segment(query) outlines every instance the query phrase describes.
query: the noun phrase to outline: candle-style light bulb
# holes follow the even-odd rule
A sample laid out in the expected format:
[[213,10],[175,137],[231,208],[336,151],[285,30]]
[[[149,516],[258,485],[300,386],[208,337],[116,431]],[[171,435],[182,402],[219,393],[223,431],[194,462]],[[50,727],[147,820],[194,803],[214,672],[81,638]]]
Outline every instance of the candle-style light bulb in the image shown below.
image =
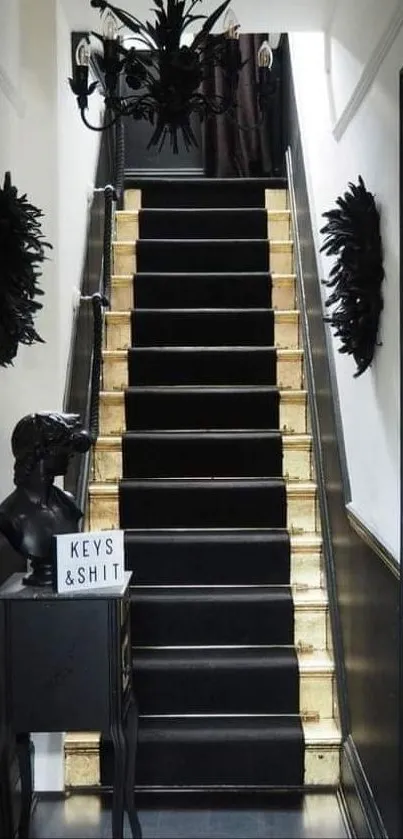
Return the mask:
[[88,67],[90,63],[91,53],[90,45],[84,36],[79,42],[77,46],[75,55],[76,65],[84,67]]
[[228,38],[233,39],[237,39],[239,36],[239,28],[240,24],[234,12],[231,8],[228,8],[224,16],[223,23],[223,29],[224,33]]
[[102,17],[102,25],[103,35],[106,40],[112,41],[118,39],[119,31],[119,27],[117,19],[115,15],[110,10],[106,10]]
[[257,58],[258,67],[271,69],[273,61],[273,53],[268,40],[264,40],[261,45],[258,51]]

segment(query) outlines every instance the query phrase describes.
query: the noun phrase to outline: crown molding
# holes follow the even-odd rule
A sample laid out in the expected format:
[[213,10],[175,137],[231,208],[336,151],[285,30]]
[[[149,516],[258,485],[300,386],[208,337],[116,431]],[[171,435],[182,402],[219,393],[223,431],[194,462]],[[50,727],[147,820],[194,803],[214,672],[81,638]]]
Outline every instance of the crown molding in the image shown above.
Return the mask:
[[0,62],[0,89],[20,117],[24,116],[25,108],[23,100],[16,86],[5,69]]
[[397,4],[387,26],[372,52],[354,89],[346,105],[334,125],[332,132],[336,141],[340,141],[347,128],[354,117],[373,83],[384,59],[391,48],[400,31],[403,24],[403,4],[398,0]]

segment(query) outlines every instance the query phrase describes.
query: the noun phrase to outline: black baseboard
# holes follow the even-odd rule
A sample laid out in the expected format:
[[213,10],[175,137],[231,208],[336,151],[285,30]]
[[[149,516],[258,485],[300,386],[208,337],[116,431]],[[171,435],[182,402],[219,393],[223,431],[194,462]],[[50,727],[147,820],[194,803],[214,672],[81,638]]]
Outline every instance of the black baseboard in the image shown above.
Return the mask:
[[350,735],[343,744],[341,751],[341,768],[342,782],[340,790],[344,812],[347,818],[350,834],[358,839],[387,839],[388,835],[360,759],[353,739]]

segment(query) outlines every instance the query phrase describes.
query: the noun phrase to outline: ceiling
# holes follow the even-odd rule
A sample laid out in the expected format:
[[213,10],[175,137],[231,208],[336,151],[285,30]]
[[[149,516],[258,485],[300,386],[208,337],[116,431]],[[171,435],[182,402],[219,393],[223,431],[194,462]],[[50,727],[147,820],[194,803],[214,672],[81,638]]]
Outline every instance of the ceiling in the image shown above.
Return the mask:
[[[247,3],[243,0],[232,0],[231,7],[235,13],[241,25],[241,32],[269,32],[312,31],[325,29],[335,6],[348,2],[348,0],[251,0]],[[72,29],[81,30],[99,29],[99,12],[90,7],[90,0],[62,0],[66,16]],[[147,19],[152,20],[152,0],[116,0],[116,4],[127,10],[143,21]],[[219,4],[219,0],[203,0],[195,10],[197,14],[210,14]]]

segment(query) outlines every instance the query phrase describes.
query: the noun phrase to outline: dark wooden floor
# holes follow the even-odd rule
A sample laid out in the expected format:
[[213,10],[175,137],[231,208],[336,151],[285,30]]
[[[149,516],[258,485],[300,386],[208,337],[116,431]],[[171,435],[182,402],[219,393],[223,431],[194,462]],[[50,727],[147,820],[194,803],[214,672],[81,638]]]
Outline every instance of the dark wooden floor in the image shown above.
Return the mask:
[[[348,835],[336,797],[330,794],[308,794],[298,803],[282,800],[262,805],[261,800],[257,806],[244,802],[243,806],[209,809],[193,807],[182,807],[173,809],[172,803],[159,809],[143,808],[138,810],[143,832],[143,839],[213,839],[301,839],[344,839]],[[40,798],[34,814],[31,835],[32,839],[105,839],[111,838],[110,798],[102,800],[96,796],[74,794],[63,800]],[[125,836],[130,837],[128,823],[125,830]]]

